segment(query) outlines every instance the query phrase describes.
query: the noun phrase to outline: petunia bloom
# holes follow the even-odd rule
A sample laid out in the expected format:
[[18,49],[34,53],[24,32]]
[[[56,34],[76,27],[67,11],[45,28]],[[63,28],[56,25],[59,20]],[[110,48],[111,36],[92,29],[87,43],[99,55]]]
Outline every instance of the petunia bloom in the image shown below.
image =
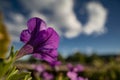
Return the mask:
[[74,72],[80,72],[84,71],[84,66],[80,64],[77,64],[74,68]]
[[54,65],[60,62],[57,61],[57,55],[58,57],[57,50],[59,42],[59,36],[55,30],[53,28],[47,27],[46,23],[41,19],[36,17],[33,17],[35,18],[31,18],[30,21],[29,19],[27,23],[28,29],[23,30],[20,37],[20,40],[26,44],[21,49],[18,54],[17,57],[18,58],[19,58],[27,54],[33,54],[33,56],[42,60],[44,60],[52,65]]
[[88,78],[84,78],[80,76],[78,76],[76,72],[70,71],[68,72],[67,73],[68,78],[70,78],[70,80],[88,80]]
[[47,72],[43,72],[42,76],[43,78],[43,80],[53,80],[54,77],[53,74],[51,74]]
[[77,80],[77,73],[72,71],[68,71],[67,74],[68,78],[70,78],[72,80]]
[[44,72],[45,71],[45,67],[42,65],[35,65],[34,70],[40,73]]
[[76,72],[80,72],[84,71],[84,66],[80,64],[78,64],[74,66],[70,63],[68,64],[67,65],[68,69],[71,71]]
[[78,76],[78,72],[80,72],[84,71],[84,66],[83,66],[80,64],[78,64],[74,66],[70,63],[68,65],[67,63],[68,70],[67,75],[69,79],[70,77],[70,80],[89,80],[86,78],[84,78],[80,76]]

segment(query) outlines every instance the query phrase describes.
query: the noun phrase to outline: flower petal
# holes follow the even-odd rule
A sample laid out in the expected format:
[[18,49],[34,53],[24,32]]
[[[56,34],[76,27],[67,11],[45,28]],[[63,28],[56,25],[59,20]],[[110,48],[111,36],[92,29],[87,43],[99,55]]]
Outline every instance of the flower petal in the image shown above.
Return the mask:
[[68,62],[67,67],[69,70],[69,71],[73,71],[74,67],[70,62],[69,64]]
[[37,53],[43,53],[50,56],[54,58],[58,56],[58,54],[57,49],[53,49],[45,48],[39,48],[39,49],[34,52]]
[[46,42],[44,46],[46,48],[56,48],[54,49],[58,48],[59,40],[59,36],[53,28],[48,28],[47,30],[50,35],[49,34],[49,38]]
[[80,64],[78,64],[74,67],[73,71],[76,72],[80,72],[84,71],[84,66]]
[[45,80],[53,80],[54,76],[51,74],[47,72],[43,72],[43,75],[42,75],[44,79]]
[[42,65],[36,65],[35,68],[35,70],[41,73],[41,72],[45,71],[45,67]]
[[86,80],[84,78],[79,76],[77,80]]
[[77,80],[77,73],[70,71],[68,73],[67,71],[67,76],[72,80]]
[[54,59],[48,55],[47,55],[43,53],[38,54],[40,53],[34,53],[33,56],[40,59],[47,61],[49,63],[55,62],[54,61]]
[[47,62],[52,66],[59,65],[59,63],[61,62],[57,61],[57,57],[54,58],[49,55],[48,55],[44,53],[39,53],[41,54],[37,53],[34,53],[33,56],[39,59],[43,60]]
[[46,41],[48,37],[48,33],[47,30],[43,30],[39,32],[38,32],[37,36],[32,36],[30,42],[29,40],[29,44],[30,44],[35,47],[38,48],[44,45],[42,44],[46,42],[44,41]]
[[41,54],[42,58],[41,56],[41,59],[44,60],[49,63],[52,64],[57,60],[55,59],[50,56],[45,54]]
[[35,53],[32,55],[36,58],[41,59],[42,58],[41,54],[37,53]]
[[58,55],[57,49],[59,41],[59,37],[57,33],[51,28],[49,28],[46,30],[40,31],[38,35],[38,37],[35,37],[37,38],[33,41],[31,41],[32,46],[36,47],[37,48],[33,51],[36,53],[43,53],[47,55],[49,55],[54,58],[55,57],[59,56]]
[[39,31],[47,29],[46,24],[42,19],[35,17],[30,19],[29,20],[27,23],[28,28],[30,32],[35,32],[33,31],[38,32],[39,32]]
[[21,34],[20,39],[22,42],[27,43],[30,39],[31,36],[28,30],[26,29],[27,30],[23,30]]

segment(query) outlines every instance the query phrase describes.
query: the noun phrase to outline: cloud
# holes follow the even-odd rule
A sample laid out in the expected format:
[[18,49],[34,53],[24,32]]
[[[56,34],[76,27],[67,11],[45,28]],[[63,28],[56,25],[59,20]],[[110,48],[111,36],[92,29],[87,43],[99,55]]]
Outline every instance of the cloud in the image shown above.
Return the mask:
[[69,2],[66,0],[62,0],[60,5],[59,3],[55,5],[57,5],[57,8],[56,6],[54,12],[56,17],[55,22],[57,19],[58,22],[57,23],[60,28],[61,30],[61,28],[64,29],[65,29],[65,31],[63,35],[68,38],[72,38],[77,36],[81,33],[82,29],[81,23],[77,20],[76,16],[73,10],[74,2],[71,0]]
[[21,15],[23,14],[17,13],[11,13],[9,14],[11,18],[15,24],[22,24],[26,22],[25,16]]
[[20,2],[24,7],[25,8],[30,11],[37,11],[45,9],[51,9],[55,7],[52,7],[56,4],[53,4],[59,1],[57,0],[20,0]]
[[86,24],[84,25],[82,25],[81,21],[78,20],[76,15],[73,9],[74,7],[74,0],[68,0],[70,1],[64,0],[20,0],[19,3],[21,4],[24,11],[28,12],[28,14],[27,16],[22,14],[23,13],[19,13],[13,12],[9,14],[11,15],[9,15],[11,19],[10,21],[6,21],[6,23],[14,39],[14,40],[18,41],[20,33],[22,30],[22,29],[26,28],[25,25],[28,19],[32,17],[39,17],[46,21],[48,25],[48,26],[52,27],[62,36],[69,38],[73,38],[78,36],[82,33],[89,35],[96,33],[99,34],[104,33],[106,31],[105,24],[107,15],[107,11],[100,3],[96,2],[90,2],[85,5],[87,6],[85,6],[88,13],[88,19]]
[[11,13],[9,14],[11,18],[12,19],[8,21],[7,19],[5,22],[5,23],[11,35],[12,39],[12,41],[19,41],[20,32],[24,29],[26,28],[25,25],[26,20],[24,16],[22,14],[16,13]]
[[89,18],[88,16],[88,21],[85,25],[83,29],[84,31],[83,32],[88,35],[95,33],[100,34],[106,32],[105,24],[107,16],[107,11],[100,3],[96,2],[91,2],[86,5],[87,12],[88,10],[88,14]]
[[38,13],[40,12],[34,11],[30,13],[29,17],[39,17],[44,20],[47,21],[47,17],[42,14]]
[[[98,2],[88,2],[85,6],[86,9],[88,13],[88,19],[86,24],[84,25],[82,25],[81,21],[77,20],[77,18],[75,12],[73,11],[74,5],[74,1],[72,0],[66,1],[68,0],[51,0],[53,1],[47,0],[42,1],[44,0],[30,0],[29,2],[26,0],[22,0],[22,2],[26,8],[27,9],[32,13],[36,11],[36,14],[41,15],[41,17],[44,17],[48,24],[48,25],[55,26],[52,28],[55,28],[59,33],[59,34],[64,36],[68,38],[73,38],[80,35],[82,33],[89,35],[94,34],[101,34],[106,32],[106,29],[105,24],[107,16],[107,12],[106,8],[104,8],[102,4]],[[44,10],[48,11],[49,13],[53,13],[51,14],[42,14],[42,10],[43,12]],[[31,6],[32,5],[34,6]]]
[[[78,36],[81,32],[82,31],[82,28],[81,28],[81,23],[77,20],[76,16],[73,10],[74,3],[73,0],[67,1],[66,0],[52,0],[52,1],[49,1],[49,0],[44,0],[43,2],[42,0],[34,0],[34,2],[32,2],[32,0],[31,1],[23,0],[21,2],[23,3],[23,6],[25,6],[27,10],[28,9],[32,13],[33,16],[30,17],[36,16],[35,14],[37,14],[37,16],[40,16],[46,19],[47,22],[48,24],[49,25],[52,26],[54,29],[56,29],[59,34],[62,35],[68,38],[72,38]],[[45,10],[48,11],[49,13],[52,13],[52,14],[42,14],[42,11],[44,11]],[[34,7],[31,7],[31,5]],[[33,15],[33,13],[36,13]],[[62,30],[64,30],[63,32]]]

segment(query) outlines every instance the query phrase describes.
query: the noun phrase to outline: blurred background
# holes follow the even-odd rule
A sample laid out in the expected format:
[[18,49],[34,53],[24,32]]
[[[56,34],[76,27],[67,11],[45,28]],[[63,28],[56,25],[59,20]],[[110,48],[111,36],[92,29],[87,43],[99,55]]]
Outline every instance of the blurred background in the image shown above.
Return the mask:
[[[6,53],[8,49],[11,45],[15,45],[15,50],[19,50],[22,46],[23,44],[19,39],[20,33],[23,29],[27,28],[26,25],[27,20],[31,18],[32,17],[39,17],[46,21],[47,25],[54,28],[59,34],[61,39],[60,44],[58,49],[59,53],[59,60],[60,60],[65,64],[69,63],[76,64],[80,64],[84,65],[86,69],[83,75],[87,77],[91,80],[120,80],[120,29],[119,24],[120,26],[120,1],[118,0],[0,0],[0,46],[2,45],[6,44],[6,46],[4,50],[3,49],[3,53]],[[32,57],[27,56],[22,59],[26,61],[27,63],[38,62],[37,60]],[[3,36],[7,36],[5,40]],[[0,47],[0,51],[2,48]],[[2,55],[3,57],[6,55]],[[1,43],[6,42],[3,44]]]

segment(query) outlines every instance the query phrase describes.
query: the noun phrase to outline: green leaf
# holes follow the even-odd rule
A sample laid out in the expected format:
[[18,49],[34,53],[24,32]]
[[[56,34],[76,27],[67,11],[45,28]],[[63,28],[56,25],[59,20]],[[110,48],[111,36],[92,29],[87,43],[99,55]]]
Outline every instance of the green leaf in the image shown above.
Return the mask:
[[32,78],[30,72],[19,72],[19,70],[15,69],[17,68],[13,66],[13,64],[16,60],[16,56],[18,52],[16,52],[18,51],[14,52],[14,47],[13,46],[11,47],[10,56],[6,59],[0,59],[0,80],[31,80]]
[[0,77],[1,79],[4,75],[5,77],[5,75],[11,67],[12,65],[15,61],[15,55],[18,53],[14,53],[14,47],[11,47],[10,56],[6,59],[0,59]]
[[14,67],[10,70],[9,71],[6,75],[8,76],[6,76],[6,80],[8,80],[12,75],[13,77],[13,75],[18,73],[18,69],[17,71],[16,67]]
[[21,72],[16,74],[15,74],[11,76],[10,76],[8,80],[31,80],[33,78],[31,77],[29,72]]

